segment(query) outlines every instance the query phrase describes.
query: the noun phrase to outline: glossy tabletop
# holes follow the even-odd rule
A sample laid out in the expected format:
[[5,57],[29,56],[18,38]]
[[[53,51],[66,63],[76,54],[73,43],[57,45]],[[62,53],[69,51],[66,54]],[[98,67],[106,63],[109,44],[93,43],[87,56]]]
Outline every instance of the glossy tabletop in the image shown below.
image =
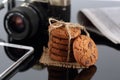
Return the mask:
[[[119,80],[120,78],[120,45],[116,45],[111,42],[105,38],[95,34],[96,33],[90,33],[92,37],[97,45],[99,56],[98,60],[96,64],[86,69],[71,69],[48,66],[50,67],[39,64],[35,64],[33,67],[29,67],[29,69],[24,70],[20,72],[15,73],[15,75],[9,80]],[[85,1],[77,0],[71,0],[71,22],[78,23],[77,18],[78,13],[82,8],[99,7],[109,7],[120,6],[120,2],[116,2],[100,1],[95,1],[83,0]],[[7,42],[8,40],[8,36],[5,31],[4,28],[3,23],[3,19],[6,12],[6,9],[4,9],[0,11],[0,39],[2,39]],[[4,50],[0,48],[3,55],[4,53],[5,55],[5,51]],[[8,58],[6,61],[9,60]],[[0,56],[2,56],[1,54]]]

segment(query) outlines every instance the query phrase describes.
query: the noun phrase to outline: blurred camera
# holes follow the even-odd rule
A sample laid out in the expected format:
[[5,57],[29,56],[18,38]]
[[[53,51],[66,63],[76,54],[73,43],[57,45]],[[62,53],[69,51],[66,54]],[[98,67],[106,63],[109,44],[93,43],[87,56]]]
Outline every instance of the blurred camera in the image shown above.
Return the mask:
[[[18,45],[19,43],[19,42],[24,45],[32,46],[30,45],[33,44],[40,46],[47,46],[48,38],[48,21],[49,17],[55,18],[61,20],[63,20],[69,22],[70,20],[70,0],[30,0],[32,1],[22,3],[20,6],[14,7],[7,12],[4,19],[4,25],[5,29],[8,34],[12,39],[17,41]],[[14,1],[16,0],[12,0],[10,1]]]

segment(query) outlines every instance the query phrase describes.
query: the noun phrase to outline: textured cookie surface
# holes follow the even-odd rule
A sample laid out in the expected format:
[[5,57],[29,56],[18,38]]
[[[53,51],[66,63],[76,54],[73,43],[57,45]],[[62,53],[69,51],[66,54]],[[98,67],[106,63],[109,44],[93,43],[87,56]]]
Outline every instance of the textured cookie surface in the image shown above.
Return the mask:
[[[58,28],[53,29],[50,33],[52,36],[58,37],[64,39],[69,39],[69,37],[67,29],[63,26]],[[81,30],[80,32],[80,28],[74,27],[70,27],[69,30],[71,37],[72,38],[74,38],[78,36],[79,34],[80,36]]]
[[67,57],[68,56],[68,52],[66,51],[65,51],[58,49],[54,48],[50,48],[50,51],[55,54],[62,57]]
[[[68,44],[66,45],[56,43],[52,41],[49,41],[48,45],[50,49],[50,47],[51,47],[65,51],[68,51]],[[71,46],[70,47],[72,51],[72,41],[71,43]]]
[[62,50],[67,51],[68,51],[68,45],[64,45],[53,42],[54,41],[49,41],[48,46],[49,44],[49,49],[51,47]]
[[63,57],[55,54],[51,52],[49,55],[51,59],[56,61],[63,62],[74,62],[75,60],[73,56],[71,54],[71,58],[70,56],[69,61],[67,61],[67,57]]
[[73,50],[74,56],[76,60],[79,64],[84,66],[87,67],[88,67],[95,64],[98,58],[98,53],[96,45],[92,39],[91,38],[84,35],[79,35],[81,36],[77,37],[73,43]]
[[67,61],[67,58],[66,57],[62,57],[54,54],[52,53],[50,53],[50,58],[56,61],[65,62]]
[[[69,41],[69,39],[66,39],[58,38],[59,36],[58,37],[50,36],[52,41],[56,43],[64,45],[68,45]],[[75,40],[71,39],[71,43],[73,43],[73,41]]]

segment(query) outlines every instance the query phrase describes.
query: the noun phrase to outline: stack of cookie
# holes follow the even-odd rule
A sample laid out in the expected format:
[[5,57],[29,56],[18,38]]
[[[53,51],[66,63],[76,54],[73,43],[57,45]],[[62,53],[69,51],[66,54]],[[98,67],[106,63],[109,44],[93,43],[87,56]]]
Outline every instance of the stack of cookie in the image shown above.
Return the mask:
[[[85,28],[84,26],[79,25],[65,22],[54,20],[55,21],[54,23],[50,23],[49,30],[49,44],[48,42],[49,54],[50,58],[53,60],[61,62],[74,62],[74,61],[80,64],[81,66],[88,67],[95,64],[98,59],[98,52],[97,47],[95,43],[92,39],[93,38],[90,38],[89,34]],[[86,34],[87,35],[82,35],[81,32],[82,29]]]
[[[48,47],[49,49],[49,55],[51,59],[56,61],[63,62],[71,62],[75,61],[73,53],[72,45],[75,38],[80,35],[81,31],[80,32],[80,28],[76,27],[69,27],[69,31],[70,35],[69,36],[68,31],[65,26],[67,25],[62,25],[61,27],[55,28],[50,31],[48,32],[50,32],[49,39]],[[50,28],[57,24],[57,23],[53,24],[48,27]],[[71,23],[69,26],[73,26]],[[71,35],[71,40],[70,38]]]

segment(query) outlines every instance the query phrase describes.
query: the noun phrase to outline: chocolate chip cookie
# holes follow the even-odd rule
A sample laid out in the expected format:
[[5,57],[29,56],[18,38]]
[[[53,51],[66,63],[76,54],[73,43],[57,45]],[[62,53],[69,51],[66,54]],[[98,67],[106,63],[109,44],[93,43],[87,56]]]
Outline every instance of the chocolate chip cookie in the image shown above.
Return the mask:
[[69,61],[67,59],[67,57],[60,56],[55,54],[51,52],[50,51],[49,55],[51,59],[57,61],[62,62],[75,62],[75,60],[73,56],[71,55],[70,54]]
[[[69,37],[68,32],[65,26],[61,26],[63,27],[56,28],[51,31],[50,34],[53,36],[64,39],[69,39]],[[80,32],[80,28],[76,27],[69,27],[69,31],[72,39],[78,36],[79,34],[80,36],[81,30]]]
[[50,40],[48,44],[49,46],[50,47],[51,47],[62,50],[67,51],[68,51],[68,45],[64,45],[56,43],[51,40],[51,42]]
[[59,50],[61,49],[52,48],[51,46],[50,51],[51,52],[59,56],[63,57],[67,57],[68,56],[68,52],[67,51]]
[[[48,46],[51,47],[65,51],[68,51],[68,44],[66,45],[61,44],[53,42],[54,41],[49,41]],[[72,48],[73,42],[71,42],[70,49],[72,52]]]
[[96,45],[93,40],[89,37],[84,35],[79,35],[81,36],[77,37],[73,43],[73,50],[74,56],[76,60],[79,64],[84,66],[87,67],[91,66],[91,65],[95,64],[98,58],[98,51]]
[[[51,40],[56,43],[64,45],[68,45],[69,41],[68,39],[59,38],[59,35],[58,37],[52,36],[51,35]],[[73,43],[74,39],[71,39],[71,43]]]
[[62,57],[53,53],[49,52],[51,53],[49,55],[51,59],[56,61],[65,62],[67,61],[67,57]]

